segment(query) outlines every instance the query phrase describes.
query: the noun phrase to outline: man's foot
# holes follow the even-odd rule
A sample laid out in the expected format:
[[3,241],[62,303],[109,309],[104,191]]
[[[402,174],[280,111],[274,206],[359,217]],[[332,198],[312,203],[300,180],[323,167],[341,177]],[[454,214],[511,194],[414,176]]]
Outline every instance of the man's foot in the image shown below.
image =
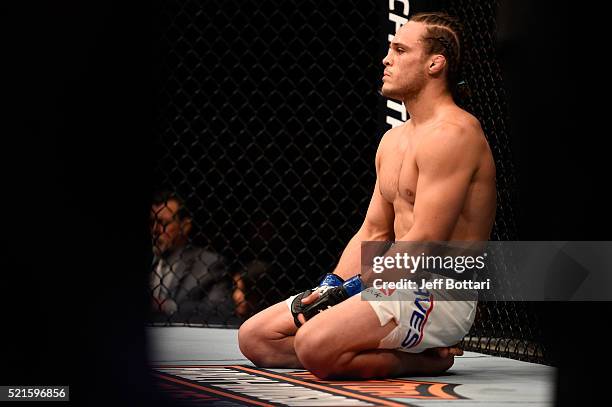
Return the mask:
[[458,344],[447,347],[440,347],[427,349],[425,352],[432,354],[437,354],[439,357],[444,358],[458,356],[462,356],[464,352],[459,346]]

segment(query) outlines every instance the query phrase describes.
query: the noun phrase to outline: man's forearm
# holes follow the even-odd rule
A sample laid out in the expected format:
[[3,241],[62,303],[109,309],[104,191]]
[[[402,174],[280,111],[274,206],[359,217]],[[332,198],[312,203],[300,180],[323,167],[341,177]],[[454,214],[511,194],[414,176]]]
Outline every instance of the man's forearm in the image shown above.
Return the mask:
[[334,273],[341,277],[342,279],[346,280],[360,273],[361,271],[361,243],[364,241],[375,241],[373,240],[382,241],[392,239],[392,236],[375,235],[367,233],[362,227],[353,237],[349,242],[344,250],[336,267]]
[[[383,253],[379,254],[382,256],[389,257],[395,257],[395,255],[403,253],[407,247],[420,253],[421,252],[426,250],[427,244],[432,238],[418,229],[413,227],[406,233],[398,238],[395,245],[391,247]],[[371,282],[375,275],[372,270],[371,266],[362,271],[362,280]],[[407,277],[401,273],[388,273],[384,276],[390,281],[399,281],[400,278]],[[411,242],[406,244],[396,244],[399,242]],[[419,241],[423,243],[423,245],[419,245]]]
[[[392,240],[394,236],[388,235],[387,236],[380,234],[375,235],[368,233],[362,227],[351,239],[344,250],[336,267],[333,273],[345,280],[354,276],[361,272],[361,243],[364,241],[379,241]],[[413,228],[398,240],[403,241],[425,241],[429,237],[415,228]],[[391,248],[387,255],[391,255],[394,251]]]

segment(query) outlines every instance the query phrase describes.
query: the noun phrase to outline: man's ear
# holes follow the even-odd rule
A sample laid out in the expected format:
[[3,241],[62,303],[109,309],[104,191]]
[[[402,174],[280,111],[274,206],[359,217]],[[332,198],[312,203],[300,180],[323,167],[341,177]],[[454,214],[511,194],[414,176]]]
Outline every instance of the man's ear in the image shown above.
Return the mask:
[[443,70],[446,65],[446,59],[443,55],[439,54],[438,55],[434,55],[430,60],[429,71],[429,73],[435,75],[439,73]]

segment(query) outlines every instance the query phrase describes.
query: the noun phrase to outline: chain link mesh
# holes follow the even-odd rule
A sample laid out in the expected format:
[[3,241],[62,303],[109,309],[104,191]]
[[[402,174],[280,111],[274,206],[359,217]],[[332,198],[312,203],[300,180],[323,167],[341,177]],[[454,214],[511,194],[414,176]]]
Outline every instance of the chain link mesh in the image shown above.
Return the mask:
[[[450,0],[447,12],[458,17],[463,25],[465,60],[463,66],[463,78],[467,81],[470,91],[459,103],[478,118],[488,139],[496,163],[497,179],[497,212],[491,239],[505,241],[517,240],[516,217],[512,209],[517,207],[515,170],[512,157],[507,99],[496,50],[496,21],[498,1]],[[545,362],[545,357],[539,313],[535,304],[501,299],[497,302],[479,302],[476,320],[468,336],[464,339],[462,346],[468,350],[538,362]],[[512,276],[508,270],[496,270],[496,275]]]
[[[182,255],[194,260],[189,274],[208,275],[211,269],[221,270],[204,288],[196,278],[186,296],[195,306],[185,308],[179,304],[169,311],[158,300],[152,323],[236,326],[254,313],[316,283],[319,277],[334,268],[342,251],[363,220],[375,179],[373,164],[377,145],[384,131],[379,87],[382,57],[386,51],[385,11],[379,3],[356,11],[352,2],[216,1],[185,1],[165,2],[161,22],[163,28],[162,83],[158,116],[155,177],[157,190],[170,190],[181,198],[188,213],[171,219],[179,225],[187,218],[191,226],[183,231],[188,238]],[[516,228],[513,222],[514,184],[504,90],[495,54],[495,2],[451,1],[448,9],[464,21],[467,44],[477,44],[465,67],[464,77],[472,93],[460,103],[480,119],[496,159],[498,175],[498,208],[493,240],[516,240]],[[529,304],[510,302],[480,304],[475,324],[463,343],[466,349],[537,361],[543,359],[534,313]],[[206,290],[214,286],[226,294],[221,300],[211,301]],[[159,277],[152,291],[164,285],[165,272],[153,265]],[[174,286],[179,287],[186,271],[168,270],[174,274]]]

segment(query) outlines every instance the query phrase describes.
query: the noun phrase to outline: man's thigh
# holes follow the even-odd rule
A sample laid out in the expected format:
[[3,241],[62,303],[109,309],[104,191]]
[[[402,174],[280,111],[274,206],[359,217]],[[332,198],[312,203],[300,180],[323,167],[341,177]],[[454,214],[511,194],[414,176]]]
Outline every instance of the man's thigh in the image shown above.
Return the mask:
[[293,317],[285,301],[282,301],[265,309],[247,320],[240,329],[259,332],[262,335],[269,339],[277,339],[288,336],[295,336],[297,329]]
[[300,329],[299,335],[325,348],[325,353],[338,355],[347,352],[357,352],[378,348],[380,341],[384,338],[397,326],[395,322],[391,321],[382,326],[377,316],[369,302],[361,299],[361,295],[356,295],[343,302],[317,315],[305,323]]

